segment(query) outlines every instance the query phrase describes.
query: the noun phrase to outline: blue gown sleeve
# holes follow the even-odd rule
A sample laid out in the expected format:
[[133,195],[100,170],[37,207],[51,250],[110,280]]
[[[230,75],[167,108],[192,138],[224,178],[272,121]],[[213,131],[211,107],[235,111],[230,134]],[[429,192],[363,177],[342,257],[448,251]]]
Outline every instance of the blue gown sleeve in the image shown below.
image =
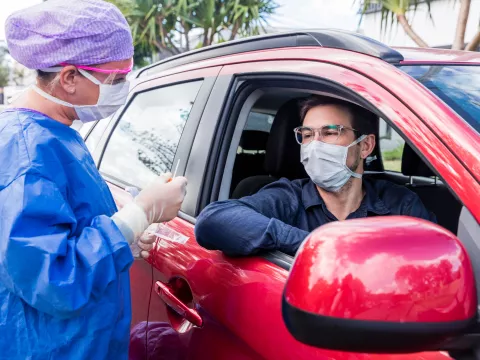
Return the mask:
[[73,317],[94,298],[100,297],[110,283],[114,282],[120,273],[127,271],[134,260],[128,244],[110,217],[102,215],[94,217],[90,225],[82,230],[77,237],[72,235],[77,225],[74,214],[61,191],[55,183],[40,176],[28,174],[19,177],[0,191],[0,232],[0,281],[12,292],[24,300],[27,304],[40,311],[61,318]]

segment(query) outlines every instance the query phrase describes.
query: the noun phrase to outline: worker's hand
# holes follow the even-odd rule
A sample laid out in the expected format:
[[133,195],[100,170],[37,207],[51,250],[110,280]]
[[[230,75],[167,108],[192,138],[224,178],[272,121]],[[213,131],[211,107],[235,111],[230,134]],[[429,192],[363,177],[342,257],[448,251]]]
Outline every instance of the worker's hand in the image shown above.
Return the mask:
[[133,201],[144,210],[149,224],[169,221],[176,217],[186,194],[187,179],[183,177],[177,177],[168,182],[172,176],[171,172],[160,176],[150,185],[139,193]]
[[157,237],[155,234],[147,231],[145,231],[138,240],[137,243],[138,247],[141,249],[140,254],[140,256],[144,259],[148,259],[150,250],[152,250]]

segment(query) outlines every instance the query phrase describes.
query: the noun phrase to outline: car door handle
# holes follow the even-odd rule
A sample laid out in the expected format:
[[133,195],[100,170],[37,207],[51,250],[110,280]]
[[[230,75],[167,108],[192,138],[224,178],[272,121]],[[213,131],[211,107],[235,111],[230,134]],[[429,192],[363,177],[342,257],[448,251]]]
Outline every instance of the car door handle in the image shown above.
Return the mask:
[[156,281],[155,286],[155,290],[158,296],[173,310],[179,315],[184,318],[195,326],[200,327],[203,325],[203,321],[201,317],[197,311],[189,307],[178,298],[172,291],[168,285],[166,285],[159,281]]

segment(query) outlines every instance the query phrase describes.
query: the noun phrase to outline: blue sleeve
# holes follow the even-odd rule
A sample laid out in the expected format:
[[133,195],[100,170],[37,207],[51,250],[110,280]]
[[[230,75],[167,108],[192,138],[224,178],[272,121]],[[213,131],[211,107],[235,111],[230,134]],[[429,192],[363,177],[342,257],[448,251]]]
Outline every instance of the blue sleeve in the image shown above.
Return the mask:
[[283,179],[264,188],[256,194],[239,200],[229,200],[212,203],[204,209],[198,218],[195,228],[196,239],[201,246],[213,250],[220,250],[229,255],[250,255],[262,250],[278,250],[290,254],[294,254],[301,243],[309,233],[291,225],[296,217],[299,204],[299,199],[290,181]]
[[98,216],[93,219],[89,227],[85,227],[77,238],[71,234],[75,231],[76,222],[73,212],[55,183],[35,175],[25,174],[0,191],[0,237],[0,281],[11,291],[35,309],[57,317],[66,318],[74,316],[93,298],[101,297],[107,286],[118,278],[119,274],[128,270],[133,260],[128,244],[112,220],[107,216]]
[[417,194],[413,193],[411,199],[406,206],[404,211],[402,211],[402,215],[405,215],[413,217],[419,218],[430,221],[437,224],[437,220],[435,214],[431,212],[426,208]]

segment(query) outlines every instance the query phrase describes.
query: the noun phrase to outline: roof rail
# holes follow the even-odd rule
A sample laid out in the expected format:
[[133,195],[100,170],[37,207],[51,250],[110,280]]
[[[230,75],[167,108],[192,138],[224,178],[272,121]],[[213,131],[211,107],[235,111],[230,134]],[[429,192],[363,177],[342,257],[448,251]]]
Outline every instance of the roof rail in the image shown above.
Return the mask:
[[398,63],[403,60],[403,56],[397,51],[382,43],[358,33],[341,30],[331,29],[324,29],[320,30],[302,30],[290,32],[256,36],[228,42],[199,49],[180,54],[166,59],[151,65],[139,71],[137,77],[148,76],[178,66],[222,56],[261,50],[290,47],[297,47],[312,46],[341,49],[360,53],[376,57],[390,63]]

